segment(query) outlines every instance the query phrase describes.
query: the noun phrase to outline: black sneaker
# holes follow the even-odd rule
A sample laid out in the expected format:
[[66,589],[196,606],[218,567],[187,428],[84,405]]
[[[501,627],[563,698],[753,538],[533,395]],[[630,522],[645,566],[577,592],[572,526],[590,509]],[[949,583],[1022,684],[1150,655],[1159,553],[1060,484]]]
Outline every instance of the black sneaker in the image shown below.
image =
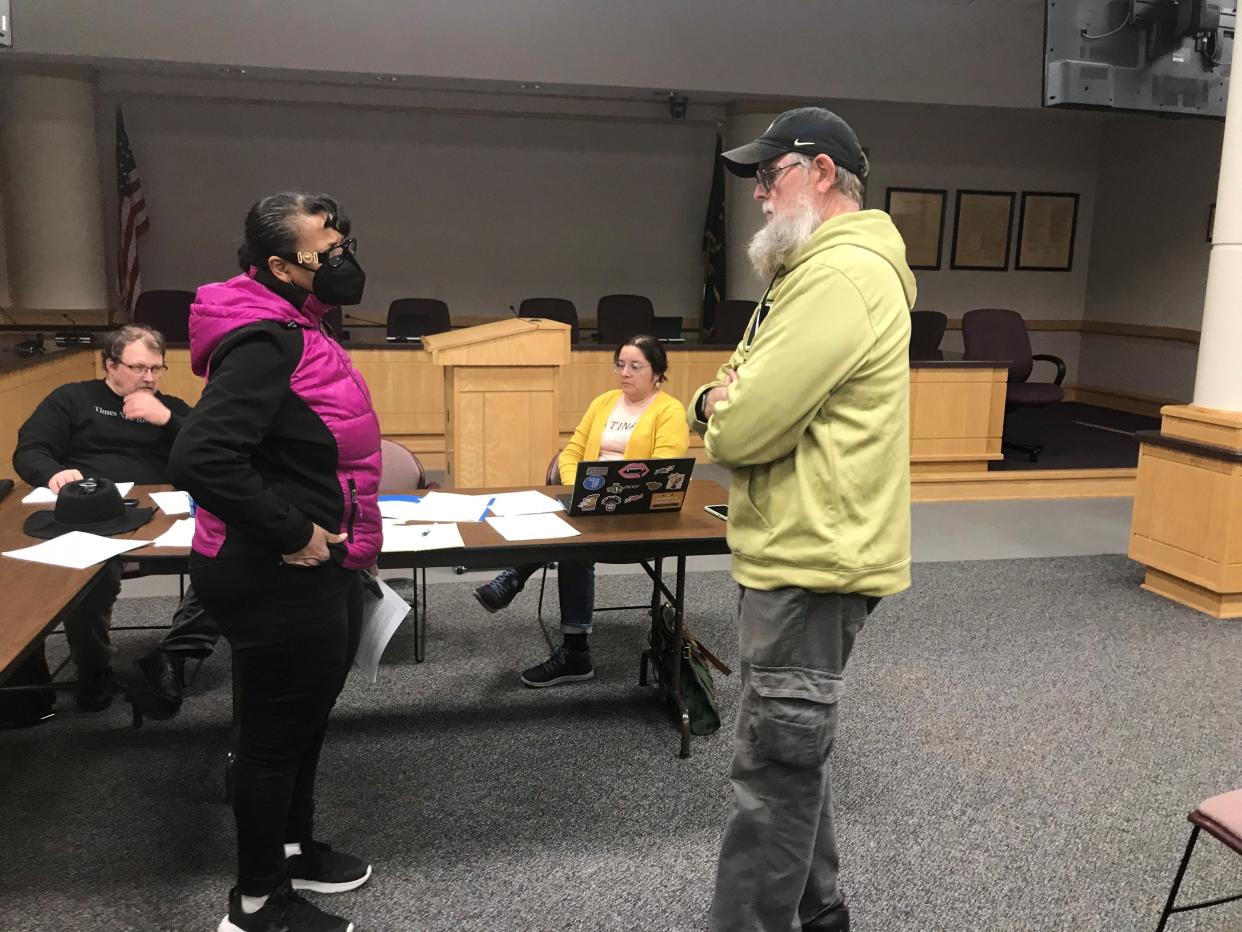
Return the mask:
[[263,907],[253,913],[243,913],[241,903],[241,895],[236,887],[229,892],[229,912],[220,922],[217,932],[353,932],[354,924],[340,917],[324,912],[294,892],[286,879],[269,897]]
[[368,881],[372,872],[371,865],[347,853],[333,851],[330,845],[312,841],[310,851],[300,845],[300,852],[290,855],[287,860],[288,872],[293,889],[322,893],[339,893],[356,889]]
[[184,657],[160,650],[156,650],[134,662],[132,677],[128,683],[130,696],[146,716],[158,720],[169,719],[175,716],[181,707],[184,684]]
[[113,671],[109,665],[88,674],[79,674],[80,685],[76,697],[76,703],[79,709],[89,712],[102,711],[110,706],[116,686]]
[[549,687],[564,683],[589,680],[594,677],[590,651],[571,651],[562,646],[554,650],[548,660],[521,673],[521,680],[527,687],[538,688]]
[[475,589],[473,594],[482,606],[490,613],[494,613],[508,606],[524,586],[517,572],[512,569],[507,569],[499,574],[491,581]]

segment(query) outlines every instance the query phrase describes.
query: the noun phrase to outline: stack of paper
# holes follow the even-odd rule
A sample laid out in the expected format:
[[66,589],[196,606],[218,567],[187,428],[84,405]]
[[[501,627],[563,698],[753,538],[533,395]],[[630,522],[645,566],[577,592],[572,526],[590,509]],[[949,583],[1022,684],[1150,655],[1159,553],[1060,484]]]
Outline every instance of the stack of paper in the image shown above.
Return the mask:
[[79,531],[73,531],[37,545],[3,553],[7,557],[74,569],[83,569],[128,551],[149,545],[152,541],[142,540],[115,539]]
[[411,552],[464,547],[464,543],[456,524],[398,524],[384,521],[382,552]]
[[[34,489],[21,500],[21,504],[55,504],[58,495],[46,487],[39,487]],[[116,486],[118,493],[123,497],[131,490],[134,484],[133,482],[117,482]]]
[[491,517],[486,520],[506,541],[521,541],[560,538],[577,536],[581,533],[553,512],[544,514],[521,515],[509,517]]
[[150,497],[154,502],[165,514],[172,516],[189,515],[191,511],[191,500],[189,494],[183,491],[173,491],[169,492],[150,492]]
[[477,522],[483,520],[494,497],[487,495],[467,495],[430,491],[423,498],[420,504],[411,511],[408,520],[414,520],[432,522]]
[[373,682],[377,681],[379,663],[387,644],[410,610],[404,599],[382,580],[378,580],[382,598],[377,598],[368,591],[364,595],[363,611],[359,644],[354,661],[354,667],[359,670]]
[[189,517],[177,521],[167,530],[154,540],[154,547],[178,547],[187,548],[191,546],[195,530],[195,518]]
[[563,511],[564,507],[560,501],[536,490],[502,493],[495,495],[489,508],[493,515],[502,517]]

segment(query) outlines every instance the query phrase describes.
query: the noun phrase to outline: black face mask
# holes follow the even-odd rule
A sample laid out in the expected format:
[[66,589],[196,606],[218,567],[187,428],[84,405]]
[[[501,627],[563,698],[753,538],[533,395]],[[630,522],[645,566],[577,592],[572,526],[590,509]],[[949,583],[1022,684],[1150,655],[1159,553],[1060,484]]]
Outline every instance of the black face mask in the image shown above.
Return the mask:
[[341,263],[335,267],[325,263],[313,274],[312,293],[326,304],[335,306],[356,305],[361,302],[365,285],[366,276],[352,253],[346,253]]

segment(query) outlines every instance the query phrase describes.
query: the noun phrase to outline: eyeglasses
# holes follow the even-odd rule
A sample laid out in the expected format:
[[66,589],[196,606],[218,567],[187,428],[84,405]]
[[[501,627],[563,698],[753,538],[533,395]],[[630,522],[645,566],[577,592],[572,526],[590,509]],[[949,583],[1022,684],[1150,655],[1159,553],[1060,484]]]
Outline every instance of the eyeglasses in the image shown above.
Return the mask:
[[757,169],[755,175],[756,182],[765,193],[770,193],[773,189],[780,174],[788,169],[801,165],[807,164],[801,161],[794,161],[785,165],[764,169]]
[[345,256],[355,254],[357,250],[357,239],[352,237],[344,240],[321,252],[305,251],[299,251],[294,254],[284,255],[280,257],[297,262],[300,266],[313,263],[324,264],[334,268],[339,266],[344,262]]
[[638,362],[629,363],[621,361],[615,361],[613,367],[614,371],[618,373],[624,372],[628,369],[631,373],[637,374],[647,370],[649,367],[646,363]]
[[165,365],[160,365],[150,366],[138,364],[131,364],[125,363],[119,360],[114,360],[117,365],[125,367],[136,375],[144,375],[148,373],[156,377],[161,376],[169,368]]

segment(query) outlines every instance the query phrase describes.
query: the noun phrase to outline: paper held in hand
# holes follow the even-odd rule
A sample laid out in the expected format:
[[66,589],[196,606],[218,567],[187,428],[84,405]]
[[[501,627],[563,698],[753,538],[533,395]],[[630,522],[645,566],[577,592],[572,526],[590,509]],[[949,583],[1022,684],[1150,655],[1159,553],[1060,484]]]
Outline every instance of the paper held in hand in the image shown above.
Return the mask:
[[379,663],[388,643],[410,610],[410,605],[383,580],[377,579],[382,598],[375,596],[368,588],[364,589],[362,618],[359,644],[354,661],[354,668],[358,670],[373,683],[377,682]]

